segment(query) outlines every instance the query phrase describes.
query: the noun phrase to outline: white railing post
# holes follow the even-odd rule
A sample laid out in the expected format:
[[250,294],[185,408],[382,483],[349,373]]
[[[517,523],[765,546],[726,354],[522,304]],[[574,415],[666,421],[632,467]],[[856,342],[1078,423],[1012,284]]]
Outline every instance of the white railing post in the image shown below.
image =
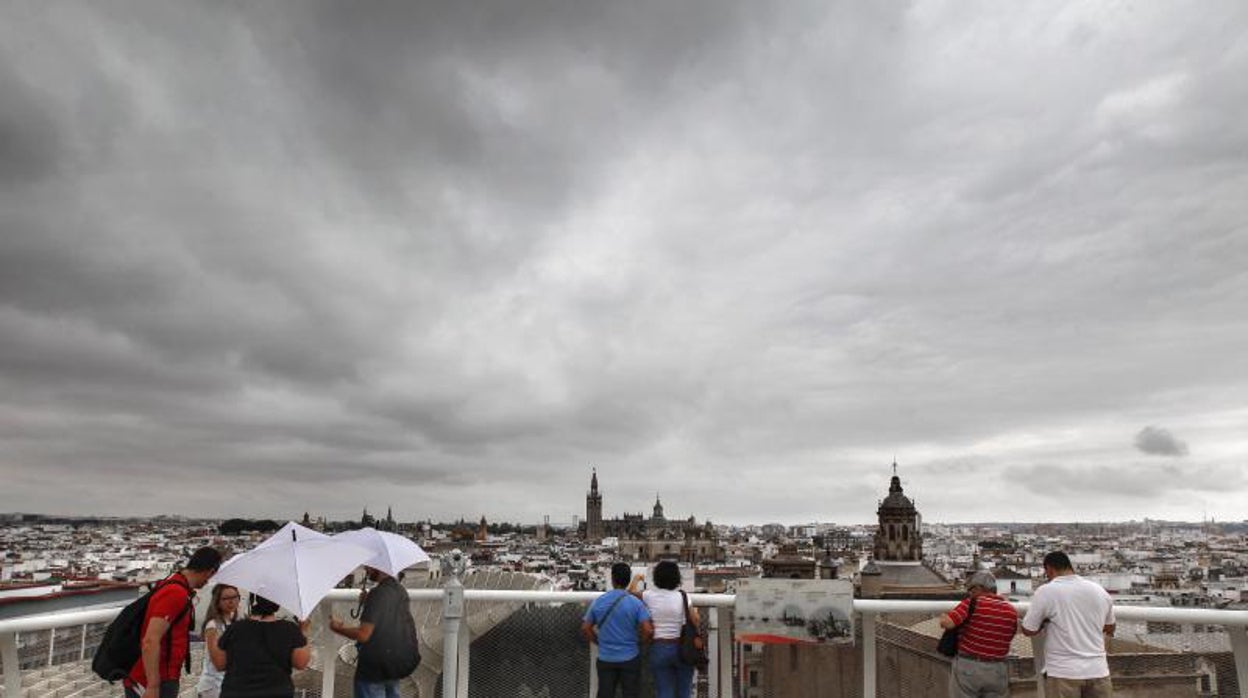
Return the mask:
[[589,684],[589,698],[593,698],[597,695],[598,689],[598,676],[596,668],[598,655],[598,648],[596,643],[590,641]]
[[80,628],[81,632],[80,653],[79,661],[85,660],[86,644],[89,625],[83,624]]
[[1227,625],[1226,628],[1231,642],[1236,669],[1239,688],[1241,696],[1248,696],[1248,627],[1241,625]]
[[457,549],[443,557],[441,563],[444,582],[443,611],[443,674],[442,695],[447,698],[459,696],[458,687],[459,635],[461,620],[464,614],[464,591],[461,579],[466,567],[462,552]]
[[[470,679],[470,658],[471,632],[471,624],[461,620],[458,637],[457,655],[457,698],[468,698]],[[465,607],[464,616],[468,615]]]
[[863,698],[876,698],[877,684],[877,663],[876,633],[877,615],[873,612],[862,612],[861,617],[862,622],[863,654]]
[[330,629],[332,616],[332,602],[322,600],[319,612],[322,629],[318,651],[320,655],[322,668],[322,681],[321,696],[334,697],[336,675],[337,649],[339,644],[337,640],[338,635]]
[[0,662],[3,666],[4,675],[5,698],[21,698],[21,671],[18,658],[17,633],[12,632],[0,634]]
[[51,628],[49,631],[49,647],[46,667],[50,667],[53,666],[56,632],[56,628]]

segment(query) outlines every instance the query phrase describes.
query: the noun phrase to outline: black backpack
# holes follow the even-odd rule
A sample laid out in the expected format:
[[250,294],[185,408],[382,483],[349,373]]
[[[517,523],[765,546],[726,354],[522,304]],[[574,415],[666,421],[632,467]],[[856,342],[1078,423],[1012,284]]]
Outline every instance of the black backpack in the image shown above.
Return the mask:
[[[122,609],[106,630],[92,660],[92,669],[95,674],[111,683],[126,678],[141,658],[141,648],[143,625],[150,599],[159,590],[170,583],[181,586],[190,592],[190,588],[182,581],[169,578],[155,585],[151,590]],[[165,635],[164,658],[168,657],[171,651],[173,629],[193,607],[189,596],[187,604],[174,619]],[[189,652],[186,663],[189,673]]]
[[365,603],[381,604],[382,615],[392,620],[375,627],[372,635],[367,643],[357,644],[357,677],[367,681],[387,681],[405,678],[416,670],[421,661],[416,627],[410,610],[407,592],[396,581],[387,580],[373,590]]

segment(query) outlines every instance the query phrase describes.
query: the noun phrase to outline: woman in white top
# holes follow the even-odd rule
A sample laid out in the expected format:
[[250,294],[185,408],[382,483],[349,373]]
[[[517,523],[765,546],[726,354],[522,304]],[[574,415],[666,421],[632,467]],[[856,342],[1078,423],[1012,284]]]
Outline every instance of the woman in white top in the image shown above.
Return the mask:
[[[691,698],[694,667],[681,661],[679,651],[680,635],[686,616],[685,596],[680,592],[681,576],[678,565],[672,561],[661,561],[654,566],[653,577],[655,588],[644,591],[640,596],[650,612],[654,628],[653,644],[650,649],[649,662],[654,677],[656,698]],[[697,617],[696,612],[690,609],[695,621]]]
[[199,698],[218,698],[225,672],[216,668],[211,658],[215,654],[219,654],[218,640],[230,624],[237,620],[240,601],[240,593],[236,587],[224,584],[218,584],[212,590],[210,606],[207,612],[202,631],[206,649],[202,672],[197,688]]

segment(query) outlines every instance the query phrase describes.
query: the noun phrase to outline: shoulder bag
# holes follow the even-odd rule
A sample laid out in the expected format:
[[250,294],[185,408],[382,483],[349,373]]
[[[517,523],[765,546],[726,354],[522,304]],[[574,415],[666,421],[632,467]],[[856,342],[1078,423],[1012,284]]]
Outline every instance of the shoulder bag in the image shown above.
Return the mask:
[[684,619],[679,640],[679,656],[682,663],[706,671],[709,661],[705,648],[705,642],[701,635],[699,626],[693,619],[687,596],[683,590],[680,592],[684,609]]
[[940,654],[949,657],[953,657],[957,655],[960,630],[968,623],[975,609],[977,598],[972,598],[969,603],[966,617],[961,625],[945,630],[938,642],[937,649]]

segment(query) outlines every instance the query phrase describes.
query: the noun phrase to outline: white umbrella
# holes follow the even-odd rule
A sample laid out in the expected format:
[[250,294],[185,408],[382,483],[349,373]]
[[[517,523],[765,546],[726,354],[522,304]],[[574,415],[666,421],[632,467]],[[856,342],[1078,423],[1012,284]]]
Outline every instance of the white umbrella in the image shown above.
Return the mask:
[[291,522],[252,550],[232,557],[222,566],[212,580],[217,583],[226,583],[260,595],[282,606],[300,618],[306,618],[319,601],[345,576],[374,555],[370,549],[345,541],[332,538]]
[[429,555],[416,543],[403,536],[366,527],[362,529],[347,531],[334,535],[332,539],[344,541],[367,548],[373,552],[373,556],[362,564],[382,571],[391,576],[395,576],[412,565],[430,559]]

